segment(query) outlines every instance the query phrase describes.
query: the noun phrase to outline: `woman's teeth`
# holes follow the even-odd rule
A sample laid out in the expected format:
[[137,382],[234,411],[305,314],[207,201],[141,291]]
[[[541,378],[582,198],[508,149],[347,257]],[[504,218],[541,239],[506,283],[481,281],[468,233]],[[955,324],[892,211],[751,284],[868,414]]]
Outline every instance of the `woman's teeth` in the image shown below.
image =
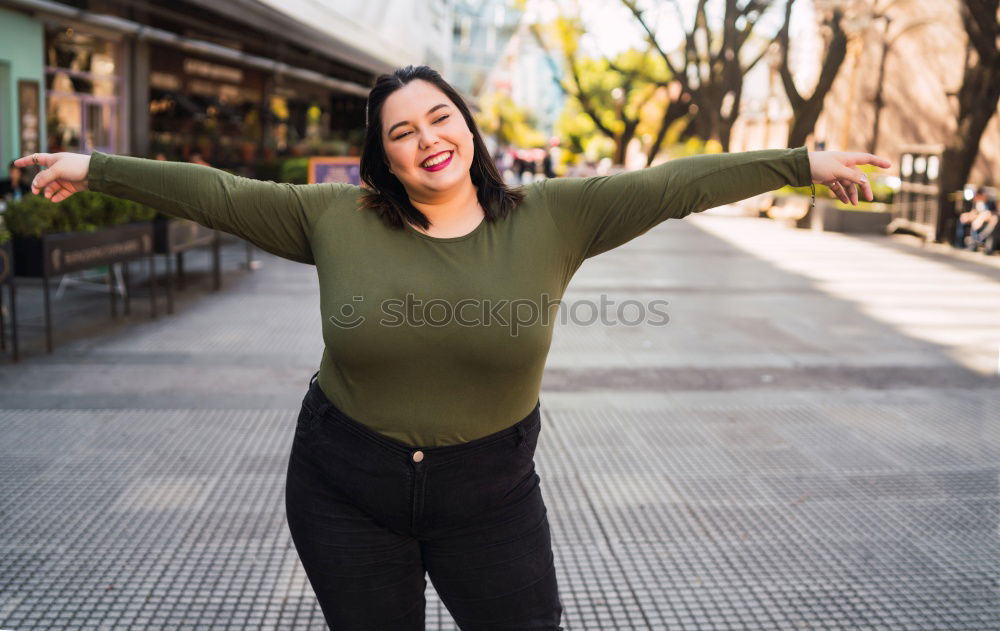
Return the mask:
[[441,154],[424,162],[421,166],[428,167],[433,166],[440,163],[445,161],[451,156],[451,152],[449,151]]

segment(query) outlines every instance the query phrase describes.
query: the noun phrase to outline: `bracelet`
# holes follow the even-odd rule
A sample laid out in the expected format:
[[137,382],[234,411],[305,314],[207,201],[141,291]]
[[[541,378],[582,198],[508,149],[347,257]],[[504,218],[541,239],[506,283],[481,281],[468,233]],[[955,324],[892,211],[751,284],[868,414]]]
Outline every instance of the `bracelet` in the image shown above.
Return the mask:
[[815,194],[816,192],[815,187],[815,183],[813,182],[812,181],[810,185],[811,189],[811,197],[810,210],[814,209],[815,205]]

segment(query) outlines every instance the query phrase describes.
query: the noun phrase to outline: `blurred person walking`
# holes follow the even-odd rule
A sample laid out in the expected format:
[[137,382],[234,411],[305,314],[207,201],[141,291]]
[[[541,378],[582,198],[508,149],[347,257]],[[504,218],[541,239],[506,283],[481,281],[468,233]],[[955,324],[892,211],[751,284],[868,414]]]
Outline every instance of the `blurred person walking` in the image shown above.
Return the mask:
[[8,166],[8,177],[0,181],[0,200],[7,201],[19,201],[26,194],[30,192],[30,185],[28,181],[29,177],[25,175],[23,168],[17,165],[15,161],[11,161]]
[[[645,169],[601,177],[544,179],[515,189],[504,184],[462,97],[428,66],[408,66],[378,77],[368,97],[361,175],[365,188],[343,183],[297,185],[250,180],[206,166],[103,154],[31,154],[17,162],[48,167],[34,178],[31,189],[56,202],[87,189],[130,199],[238,236],[275,255],[315,266],[318,277],[325,349],[299,410],[287,466],[285,506],[291,537],[329,626],[339,631],[361,629],[412,630],[424,629],[426,575],[461,630],[559,630],[562,614],[547,512],[533,458],[541,430],[540,384],[554,326],[553,312],[572,276],[586,259],[619,247],[665,221],[790,185],[827,184],[844,203],[873,198],[868,181],[857,165],[891,166],[888,160],[863,152],[809,152],[805,147],[686,157]],[[496,307],[514,303],[533,306],[534,317],[517,328]],[[444,320],[429,306],[445,310]]]

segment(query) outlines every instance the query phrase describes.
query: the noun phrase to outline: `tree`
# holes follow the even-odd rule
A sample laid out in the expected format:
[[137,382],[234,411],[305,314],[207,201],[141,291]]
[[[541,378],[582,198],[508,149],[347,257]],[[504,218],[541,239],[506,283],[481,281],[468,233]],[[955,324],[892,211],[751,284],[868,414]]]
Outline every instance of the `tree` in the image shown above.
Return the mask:
[[[681,59],[679,63],[660,45],[647,17],[648,10],[640,9],[637,0],[622,0],[646,33],[647,39],[663,60],[671,76],[680,82],[682,93],[690,96],[690,108],[693,113],[696,134],[704,139],[717,141],[725,152],[729,150],[731,130],[739,115],[744,77],[763,57],[773,40],[745,61],[744,47],[750,39],[758,22],[772,4],[772,0],[726,0],[721,33],[716,32],[710,27],[706,9],[707,0],[697,0],[694,22],[690,30],[685,32]],[[679,21],[683,19],[678,1],[673,0],[669,3],[675,8]]]
[[524,108],[517,106],[506,92],[491,92],[482,96],[480,100],[480,112],[475,114],[476,123],[484,134],[495,136],[501,145],[513,145],[523,147],[543,146],[547,139],[545,134],[537,128],[537,123],[534,116]]
[[808,136],[814,129],[823,108],[823,104],[834,82],[846,56],[848,37],[843,27],[844,11],[839,2],[826,10],[822,19],[825,43],[820,75],[812,94],[808,97],[803,97],[796,87],[788,61],[789,49],[789,32],[792,9],[797,0],[787,0],[785,7],[784,20],[777,39],[780,50],[780,59],[778,69],[785,92],[793,112],[793,117],[786,146],[795,147],[804,145]]
[[962,22],[967,35],[966,52],[962,82],[957,92],[958,107],[956,132],[946,141],[942,156],[938,200],[939,211],[936,240],[945,240],[954,233],[955,219],[951,194],[964,188],[978,154],[983,132],[997,109],[1000,98],[1000,50],[997,45],[1000,34],[1000,0],[961,0],[960,5]]
[[585,30],[579,17],[563,15],[544,27],[533,23],[530,28],[535,39],[551,58],[554,49],[558,49],[564,60],[568,76],[556,82],[560,89],[578,104],[582,113],[589,118],[595,130],[610,139],[614,143],[613,159],[616,164],[624,164],[626,149],[640,127],[642,111],[657,94],[657,89],[666,87],[669,83],[663,65],[656,57],[648,52],[629,50],[620,53],[613,59],[587,57],[581,53],[579,43]]
[[[935,23],[935,20],[925,19],[921,20],[903,21],[901,25],[899,20],[895,20],[890,14],[891,7],[900,4],[900,0],[891,0],[884,6],[876,6],[872,16],[873,20],[881,20],[884,25],[881,37],[882,41],[882,46],[876,85],[876,90],[873,98],[874,106],[874,118],[872,135],[869,140],[868,153],[877,153],[881,119],[882,112],[885,106],[884,91],[885,71],[888,57],[894,46],[904,35],[917,28]],[[896,24],[896,28],[892,29],[892,24]]]

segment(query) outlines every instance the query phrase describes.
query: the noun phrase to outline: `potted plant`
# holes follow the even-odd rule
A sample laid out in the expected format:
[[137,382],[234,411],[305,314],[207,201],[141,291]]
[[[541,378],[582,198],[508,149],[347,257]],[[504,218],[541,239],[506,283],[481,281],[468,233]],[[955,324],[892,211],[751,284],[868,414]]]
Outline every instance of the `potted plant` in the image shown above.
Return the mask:
[[[146,258],[149,264],[151,315],[156,318],[155,285],[155,265],[153,261],[153,226],[151,222],[157,211],[141,204],[93,192],[79,192],[57,205],[38,195],[28,195],[10,205],[4,214],[7,227],[13,235],[13,260],[18,276],[42,278],[43,284],[47,352],[52,353],[52,324],[48,285],[51,277],[73,272]],[[126,287],[125,313],[129,314],[128,265],[124,267]],[[111,291],[111,315],[117,317],[116,294]]]

